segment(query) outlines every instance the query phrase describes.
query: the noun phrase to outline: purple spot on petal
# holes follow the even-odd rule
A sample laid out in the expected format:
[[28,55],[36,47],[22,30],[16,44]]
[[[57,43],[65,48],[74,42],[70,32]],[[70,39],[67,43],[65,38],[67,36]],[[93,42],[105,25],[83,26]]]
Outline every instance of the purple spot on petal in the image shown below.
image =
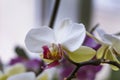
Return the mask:
[[56,66],[60,64],[58,61],[55,61],[47,65],[47,68],[51,68]]
[[18,63],[22,63],[27,69],[27,71],[33,71],[37,74],[38,74],[43,71],[44,68],[45,70],[45,64],[42,60],[36,59],[28,59],[30,60],[26,59],[19,57],[18,57],[13,59],[12,59],[9,64],[9,65],[13,65]]
[[96,50],[102,45],[99,44],[93,39],[88,36],[87,35],[83,44],[84,45],[92,48]]

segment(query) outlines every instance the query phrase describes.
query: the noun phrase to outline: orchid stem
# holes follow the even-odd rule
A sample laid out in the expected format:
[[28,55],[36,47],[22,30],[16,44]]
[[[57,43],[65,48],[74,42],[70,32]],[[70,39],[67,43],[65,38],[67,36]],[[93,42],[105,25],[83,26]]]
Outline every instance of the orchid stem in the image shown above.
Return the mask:
[[102,42],[95,37],[93,35],[86,31],[86,34],[90,37],[94,39],[95,39],[95,41],[101,44],[103,44],[103,42]]
[[77,66],[70,75],[66,80],[70,80],[76,77],[75,76],[76,73],[82,66],[91,65],[97,66],[100,65],[101,61],[100,59],[96,59],[98,60],[93,60],[87,61],[80,63],[76,63],[75,65]]
[[120,70],[120,64],[114,61],[104,60],[106,61],[101,62],[104,63],[105,63],[113,65],[119,68]]
[[70,79],[76,78],[75,75],[77,71],[78,71],[80,67],[78,66],[76,66],[76,67],[71,74],[66,80],[72,80]]
[[73,71],[65,80],[70,80],[74,78],[76,78],[76,76],[75,76],[77,71],[83,66],[90,65],[97,66],[101,64],[101,63],[105,63],[113,65],[119,68],[120,70],[120,64],[114,61],[107,60],[103,59],[95,59],[97,60],[84,61],[86,62],[79,63],[75,63],[76,67]]
[[90,31],[91,34],[93,34],[93,33],[99,25],[100,24],[96,24]]
[[54,0],[56,1],[54,6],[52,14],[50,20],[49,27],[53,28],[57,14],[60,3],[60,0]]

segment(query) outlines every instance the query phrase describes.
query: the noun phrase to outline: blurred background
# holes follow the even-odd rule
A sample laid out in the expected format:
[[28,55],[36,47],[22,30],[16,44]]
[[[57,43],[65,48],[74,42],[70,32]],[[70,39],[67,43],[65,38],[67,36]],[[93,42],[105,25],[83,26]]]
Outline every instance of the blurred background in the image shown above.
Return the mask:
[[[39,57],[39,54],[34,54],[29,52],[26,48],[24,42],[25,37],[27,32],[32,28],[36,27],[40,27],[44,25],[48,25],[50,20],[51,15],[55,0],[0,0],[0,46],[0,59],[6,63],[12,58],[16,56],[14,50],[16,46],[20,46],[24,48],[30,53],[29,56],[34,57]],[[87,29],[88,30],[89,30],[97,24],[108,33],[113,34],[119,32],[120,32],[120,0],[61,0],[60,6],[59,9],[57,16],[55,25],[57,25],[61,20],[65,18],[69,18],[76,22],[81,22],[85,24]],[[119,74],[119,70],[118,72],[112,72],[111,80],[119,80],[120,78],[120,77],[116,75]]]

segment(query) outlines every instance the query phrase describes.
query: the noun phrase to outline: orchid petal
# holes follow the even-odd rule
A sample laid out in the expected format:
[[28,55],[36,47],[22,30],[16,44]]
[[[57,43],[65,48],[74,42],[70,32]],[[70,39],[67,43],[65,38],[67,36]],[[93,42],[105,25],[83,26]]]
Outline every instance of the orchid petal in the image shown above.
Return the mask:
[[106,37],[105,38],[111,42],[113,47],[117,53],[118,54],[120,55],[120,38],[119,40],[116,36],[112,35],[107,34],[103,35]]
[[58,42],[59,43],[60,43],[65,47],[71,51],[73,51],[79,48],[83,42],[85,38],[86,34],[86,31],[84,25],[82,24],[73,23],[72,21],[68,20],[64,20],[61,26],[57,27],[55,27],[55,34],[57,38]]
[[73,61],[77,63],[84,62],[82,61],[87,61],[91,59],[95,56],[96,52],[96,51],[89,47],[85,46],[81,46],[80,48],[73,52],[68,52],[68,57]]
[[36,80],[35,74],[32,72],[25,72],[27,73],[23,73],[12,76],[7,79],[8,80]]
[[98,27],[97,26],[96,30],[100,37],[102,38],[103,35],[107,33],[106,32]]
[[10,67],[6,68],[5,73],[8,77],[9,76],[17,74],[22,73],[26,71],[26,69],[24,65],[20,63],[18,63]]
[[109,40],[105,38],[105,34],[107,33],[103,32],[105,31],[99,28],[96,29],[96,30],[101,39],[105,42],[103,43],[112,44]]
[[37,76],[37,80],[54,80],[52,79],[54,75],[54,71],[58,70],[55,68],[50,68],[45,70],[44,70],[41,74]]
[[48,78],[48,74],[44,72],[38,76],[37,79],[38,80],[50,80]]
[[28,49],[32,52],[37,52],[37,53],[42,51],[42,46],[46,45],[50,46],[51,43],[55,42],[55,39],[53,30],[48,27],[40,27],[42,28],[38,28],[30,30],[27,35],[25,39],[25,43]]
[[100,48],[101,46],[101,44],[97,43],[94,39],[87,35],[83,44],[84,45],[92,48],[96,50]]
[[111,42],[112,43],[117,43],[115,42],[120,40],[116,37],[116,36],[108,34],[104,34],[104,38]]

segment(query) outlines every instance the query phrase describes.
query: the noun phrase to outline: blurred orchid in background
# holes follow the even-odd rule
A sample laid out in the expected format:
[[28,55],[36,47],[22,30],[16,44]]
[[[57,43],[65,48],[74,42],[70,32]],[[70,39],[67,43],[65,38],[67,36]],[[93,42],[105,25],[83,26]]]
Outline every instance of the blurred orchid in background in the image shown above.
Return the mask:
[[16,57],[18,58],[11,59],[10,63],[9,64],[10,66],[14,65],[18,63],[20,63],[24,65],[26,67],[27,71],[31,71],[35,72],[36,75],[40,74],[44,69],[45,68],[45,64],[42,60],[36,59],[27,59],[20,57]]
[[[9,77],[7,80],[53,80],[52,77],[53,73],[50,72],[54,70],[55,69],[50,69],[52,70],[46,70],[42,73],[40,75],[36,76],[34,72],[26,72],[14,75]],[[5,78],[5,80],[6,80],[6,79]]]
[[26,72],[28,73],[23,73],[16,75],[12,76],[6,80],[36,80],[35,74],[32,72]]
[[[55,70],[54,68],[47,70],[45,70],[45,66],[46,66],[44,62],[42,60],[38,59],[34,58],[36,59],[29,59],[31,58],[24,56],[26,57],[22,56],[18,56],[18,57],[11,59],[11,60],[7,65],[3,66],[3,68],[0,72],[0,80],[23,80],[21,79],[26,80],[52,80],[54,73],[53,71],[51,74],[51,71]],[[27,51],[23,51],[25,50],[21,48],[21,51],[19,50],[20,51],[16,54],[20,54],[18,53],[22,51],[23,53],[21,53],[25,55],[28,53],[25,53]]]
[[18,63],[18,64],[11,66],[6,67],[8,68],[4,68],[3,72],[2,70],[0,76],[0,80],[7,80],[8,77],[9,79],[9,77],[14,75],[17,74],[25,72],[26,70],[25,66],[22,64]]

